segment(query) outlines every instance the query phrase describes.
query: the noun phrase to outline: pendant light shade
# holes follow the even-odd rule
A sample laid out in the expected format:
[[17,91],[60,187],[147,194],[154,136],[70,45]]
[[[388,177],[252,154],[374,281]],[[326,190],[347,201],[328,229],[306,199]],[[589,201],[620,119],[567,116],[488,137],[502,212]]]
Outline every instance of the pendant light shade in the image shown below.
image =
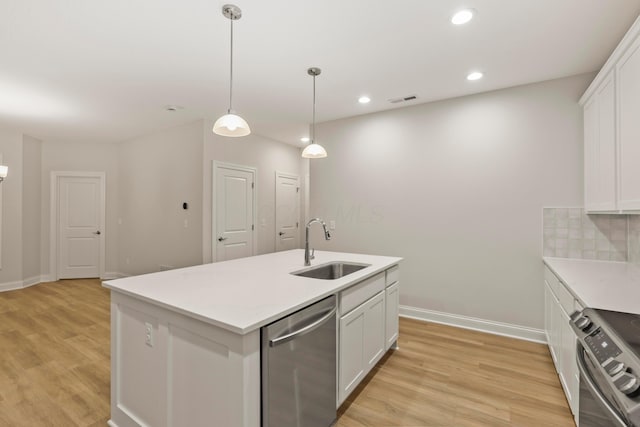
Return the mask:
[[325,149],[320,145],[315,143],[311,143],[303,150],[302,155],[303,158],[322,158],[327,157],[327,153]]
[[219,135],[227,137],[239,137],[249,135],[251,132],[248,123],[241,117],[232,110],[233,71],[233,21],[241,18],[242,12],[240,8],[231,4],[225,4],[222,9],[223,15],[230,20],[231,35],[230,38],[230,75],[229,98],[229,107],[228,112],[217,120],[212,128],[213,132]]
[[213,127],[213,132],[222,136],[233,137],[237,137],[249,135],[251,131],[247,122],[241,117],[233,113],[229,113],[220,117],[215,123]]
[[325,149],[320,145],[315,142],[315,120],[316,102],[315,79],[321,72],[321,69],[314,67],[307,69],[309,75],[313,76],[313,113],[310,144],[304,149],[301,155],[304,158],[308,158],[312,159],[323,158],[327,157],[327,153]]

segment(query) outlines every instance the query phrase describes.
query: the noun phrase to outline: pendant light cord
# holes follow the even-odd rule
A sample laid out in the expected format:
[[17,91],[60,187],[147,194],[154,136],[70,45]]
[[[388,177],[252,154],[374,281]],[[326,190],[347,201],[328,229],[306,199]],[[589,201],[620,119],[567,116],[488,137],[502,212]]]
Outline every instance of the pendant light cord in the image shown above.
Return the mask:
[[230,83],[229,104],[229,108],[228,113],[231,113],[232,109],[232,98],[233,76],[233,21],[233,17],[229,20],[231,21],[230,32],[230,47],[231,45],[230,52]]
[[315,126],[316,104],[316,75],[313,75],[313,108],[312,125],[311,144],[315,144]]

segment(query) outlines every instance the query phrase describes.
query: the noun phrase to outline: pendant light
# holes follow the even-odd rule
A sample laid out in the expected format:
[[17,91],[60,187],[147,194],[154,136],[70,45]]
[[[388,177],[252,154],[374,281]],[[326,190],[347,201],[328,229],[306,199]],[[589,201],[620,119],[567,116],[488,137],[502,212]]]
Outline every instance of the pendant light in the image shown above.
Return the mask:
[[313,76],[313,118],[311,132],[311,137],[310,144],[303,150],[302,155],[303,158],[323,158],[327,157],[327,153],[325,149],[320,145],[315,142],[315,123],[316,101],[315,78],[321,73],[321,69],[314,67],[307,69],[309,75]]
[[229,137],[239,137],[249,135],[251,132],[248,123],[241,117],[234,112],[232,108],[233,71],[233,21],[241,18],[242,14],[240,7],[230,4],[225,4],[222,9],[222,14],[231,21],[230,54],[230,75],[229,98],[229,108],[227,113],[219,118],[215,123],[213,127],[213,132],[219,135]]

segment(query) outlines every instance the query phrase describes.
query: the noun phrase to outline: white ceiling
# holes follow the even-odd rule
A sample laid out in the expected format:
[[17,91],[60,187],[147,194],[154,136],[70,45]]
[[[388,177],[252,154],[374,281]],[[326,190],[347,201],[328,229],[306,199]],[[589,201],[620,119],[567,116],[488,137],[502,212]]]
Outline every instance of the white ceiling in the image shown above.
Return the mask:
[[[640,12],[640,0],[273,0],[236,0],[244,16],[234,24],[234,107],[249,123],[254,133],[300,146],[299,138],[307,133],[312,103],[312,78],[305,72],[310,65],[323,69],[317,80],[317,117],[319,122],[598,70]],[[229,21],[220,14],[224,1],[200,0],[0,0],[0,125],[13,127],[43,140],[116,142],[200,118],[214,119],[226,112],[228,104],[229,50]],[[456,27],[448,22],[453,12],[466,6],[477,10],[477,17],[466,26]],[[471,70],[483,70],[485,79],[468,83],[464,77]],[[418,100],[402,104],[390,104],[387,99],[416,94]],[[357,98],[364,93],[373,99],[369,105],[357,104]],[[185,107],[173,113],[163,110],[167,104]]]

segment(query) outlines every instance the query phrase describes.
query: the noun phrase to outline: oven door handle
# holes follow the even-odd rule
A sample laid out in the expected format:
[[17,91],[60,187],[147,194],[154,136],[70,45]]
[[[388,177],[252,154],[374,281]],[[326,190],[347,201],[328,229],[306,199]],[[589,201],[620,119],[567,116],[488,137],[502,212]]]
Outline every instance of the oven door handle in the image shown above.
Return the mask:
[[628,425],[621,417],[618,412],[605,397],[596,384],[586,366],[585,355],[586,352],[579,341],[577,347],[576,356],[578,368],[583,377],[586,381],[586,383],[592,394],[602,405],[616,422],[622,427],[628,427]]

